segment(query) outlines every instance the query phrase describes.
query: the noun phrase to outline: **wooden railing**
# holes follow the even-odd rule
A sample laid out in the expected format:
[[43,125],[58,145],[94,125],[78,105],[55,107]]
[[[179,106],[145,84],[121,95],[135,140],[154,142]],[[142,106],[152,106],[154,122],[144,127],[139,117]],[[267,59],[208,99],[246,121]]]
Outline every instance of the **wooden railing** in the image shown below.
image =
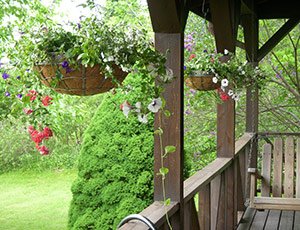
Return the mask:
[[[167,229],[165,214],[167,212],[171,222],[175,221],[176,214],[180,207],[184,207],[184,228],[188,230],[193,229],[231,229],[226,226],[235,226],[245,208],[244,204],[249,193],[247,174],[248,157],[251,145],[254,135],[246,132],[235,144],[235,154],[234,158],[218,158],[204,168],[193,175],[184,182],[184,205],[177,202],[172,202],[169,206],[165,207],[161,202],[156,201],[140,213],[151,221],[157,229]],[[149,229],[144,224],[137,221],[132,221],[122,226],[119,230],[130,230],[128,229],[140,230]],[[199,203],[195,206],[195,199]],[[233,179],[230,175],[234,175]]]

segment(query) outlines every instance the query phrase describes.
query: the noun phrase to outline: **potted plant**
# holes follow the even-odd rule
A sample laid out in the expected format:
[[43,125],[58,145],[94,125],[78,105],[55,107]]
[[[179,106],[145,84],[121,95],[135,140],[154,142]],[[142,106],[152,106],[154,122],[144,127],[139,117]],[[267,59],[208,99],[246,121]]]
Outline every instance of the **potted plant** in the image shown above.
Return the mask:
[[222,53],[211,53],[205,49],[203,52],[199,52],[190,54],[188,61],[186,63],[186,81],[187,85],[194,89],[201,90],[210,90],[219,88],[224,89],[231,85],[231,87],[236,89],[253,85],[264,79],[263,75],[261,71],[258,67],[254,67],[246,62],[241,62],[239,58],[235,54],[230,53],[226,50]]
[[64,26],[52,22],[48,22],[44,25],[36,28],[32,28],[24,33],[18,43],[16,48],[23,56],[27,57],[31,65],[40,78],[42,83],[60,93],[75,95],[91,95],[105,92],[116,86],[122,82],[129,72],[134,70],[134,67],[137,63],[145,67],[151,65],[157,73],[164,69],[164,58],[154,50],[146,35],[146,31],[126,29],[126,25],[111,26],[107,25],[104,21],[95,16],[82,19],[79,23],[75,23]]

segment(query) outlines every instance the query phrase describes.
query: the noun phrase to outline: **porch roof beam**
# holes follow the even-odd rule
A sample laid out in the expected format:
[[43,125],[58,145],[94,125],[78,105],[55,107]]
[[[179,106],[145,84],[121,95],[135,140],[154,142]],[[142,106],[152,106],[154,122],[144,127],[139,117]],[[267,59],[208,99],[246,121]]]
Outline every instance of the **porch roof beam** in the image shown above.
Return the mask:
[[292,18],[287,21],[269,40],[258,50],[258,61],[262,60],[283,38],[300,22],[300,18],[299,17],[297,18]]

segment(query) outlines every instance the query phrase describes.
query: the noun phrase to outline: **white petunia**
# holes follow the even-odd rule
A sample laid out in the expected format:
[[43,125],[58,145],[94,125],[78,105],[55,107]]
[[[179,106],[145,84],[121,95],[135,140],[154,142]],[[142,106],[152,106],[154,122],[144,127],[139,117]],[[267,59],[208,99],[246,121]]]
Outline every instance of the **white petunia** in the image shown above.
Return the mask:
[[228,55],[229,53],[230,52],[226,49],[224,49],[224,55]]
[[141,111],[141,102],[138,102],[135,104],[136,110],[134,110],[138,113],[142,112]]
[[212,79],[213,83],[217,83],[218,82],[218,78],[217,77],[213,77]]
[[235,94],[233,96],[232,94],[232,99],[236,101],[240,100],[239,99],[239,95]]
[[229,90],[227,94],[230,96],[232,96],[234,94],[233,90]]
[[124,101],[120,106],[121,110],[122,110],[124,115],[128,118],[130,110],[131,110],[131,108],[130,104],[126,101]]
[[138,114],[138,121],[140,121],[142,123],[147,123],[148,121],[147,115],[145,114]]
[[222,79],[221,82],[221,86],[223,87],[227,87],[229,83],[230,82],[226,79]]
[[162,102],[161,98],[155,98],[157,99],[153,99],[151,103],[149,104],[147,108],[152,112],[154,113],[158,112],[158,111],[161,107],[162,106]]

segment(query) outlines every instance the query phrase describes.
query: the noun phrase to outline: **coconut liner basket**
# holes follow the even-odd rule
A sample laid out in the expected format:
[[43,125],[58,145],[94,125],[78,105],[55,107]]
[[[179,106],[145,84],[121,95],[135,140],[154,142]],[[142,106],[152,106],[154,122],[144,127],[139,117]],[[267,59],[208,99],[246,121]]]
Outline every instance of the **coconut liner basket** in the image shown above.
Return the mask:
[[[63,94],[83,96],[93,95],[106,92],[113,88],[117,86],[117,82],[121,83],[125,78],[129,74],[123,71],[119,66],[113,64],[113,74],[114,78],[106,77],[101,71],[100,65],[96,65],[92,67],[85,67],[81,65],[77,68],[73,68],[70,66],[71,71],[68,71],[59,64],[46,64],[42,65],[36,65],[35,68],[40,74],[40,78],[42,83],[47,86],[51,88],[55,91]],[[61,73],[61,78],[57,78],[57,73]]]
[[214,76],[214,74],[205,74],[201,72],[195,72],[197,71],[193,72],[185,79],[185,81],[186,85],[191,88],[200,91],[206,91],[218,89],[220,87],[220,83],[214,83],[212,80]]

